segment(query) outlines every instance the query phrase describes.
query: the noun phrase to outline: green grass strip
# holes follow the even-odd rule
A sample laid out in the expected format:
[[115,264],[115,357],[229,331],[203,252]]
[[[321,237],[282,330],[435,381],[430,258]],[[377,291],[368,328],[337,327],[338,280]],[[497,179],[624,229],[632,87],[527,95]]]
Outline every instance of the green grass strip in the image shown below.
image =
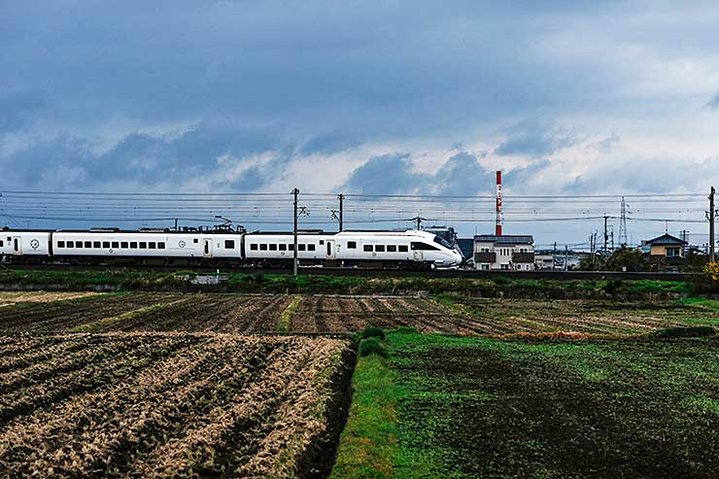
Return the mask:
[[398,452],[397,427],[397,402],[399,393],[386,359],[374,354],[358,359],[352,381],[353,389],[353,397],[348,420],[341,437],[336,463],[330,477],[334,479],[345,478],[387,478],[394,477],[393,461]]
[[291,323],[292,317],[299,306],[302,300],[302,295],[294,295],[290,303],[281,314],[278,320],[277,329],[278,332],[289,332],[291,329]]
[[75,333],[88,332],[96,332],[103,331],[108,327],[112,325],[136,318],[141,315],[149,313],[168,306],[182,300],[178,300],[170,303],[159,303],[127,312],[116,316],[105,318],[89,323],[79,325],[69,330],[69,332]]

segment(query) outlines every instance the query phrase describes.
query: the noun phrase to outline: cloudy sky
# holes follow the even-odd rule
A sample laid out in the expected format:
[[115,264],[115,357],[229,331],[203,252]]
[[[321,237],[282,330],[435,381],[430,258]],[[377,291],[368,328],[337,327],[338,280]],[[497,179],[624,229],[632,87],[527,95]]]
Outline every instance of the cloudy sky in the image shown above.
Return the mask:
[[[606,1],[485,2],[481,1],[215,1],[68,1],[25,2],[0,0],[0,190],[285,192],[296,186],[310,192],[491,195],[494,171],[505,171],[505,194],[705,193],[711,184],[719,184],[719,12],[718,2]],[[573,233],[585,239],[586,224]],[[529,227],[506,225],[512,233]],[[665,227],[644,225],[647,232]]]

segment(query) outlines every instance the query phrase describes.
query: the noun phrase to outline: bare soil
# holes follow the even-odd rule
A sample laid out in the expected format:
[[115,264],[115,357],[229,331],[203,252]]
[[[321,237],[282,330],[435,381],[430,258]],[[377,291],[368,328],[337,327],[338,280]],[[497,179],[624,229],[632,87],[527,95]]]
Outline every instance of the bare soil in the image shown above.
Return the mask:
[[312,475],[307,458],[315,457],[331,428],[327,420],[335,393],[332,381],[347,360],[350,342],[327,338],[261,337],[218,335],[112,333],[1,337],[0,355],[0,475],[5,477],[50,476],[79,477],[187,477],[191,476],[292,477]]

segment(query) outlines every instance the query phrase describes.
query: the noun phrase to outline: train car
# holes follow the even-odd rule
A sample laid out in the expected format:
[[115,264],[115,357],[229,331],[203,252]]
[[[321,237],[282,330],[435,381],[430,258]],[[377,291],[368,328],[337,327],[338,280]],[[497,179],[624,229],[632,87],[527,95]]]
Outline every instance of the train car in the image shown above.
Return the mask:
[[[125,231],[115,228],[97,228],[89,230],[27,231],[2,230],[0,250],[3,260],[20,263],[51,261],[73,264],[145,264],[227,266],[241,265],[283,267],[291,267],[294,254],[294,237],[293,233],[263,232],[247,233],[231,230],[190,230],[180,231],[145,229],[137,231]],[[332,234],[319,231],[301,231],[297,238],[297,254],[301,266],[319,265],[326,266],[405,268],[449,267],[459,265],[463,259],[461,253],[440,237],[430,232],[409,230],[405,231],[346,231]]]
[[4,228],[0,233],[0,254],[5,262],[11,259],[15,262],[30,263],[35,263],[45,261],[52,256],[50,240],[52,232],[40,230],[12,230],[8,228]]
[[[294,233],[270,232],[255,232],[244,234],[244,259],[247,264],[260,266],[283,267],[291,267],[294,254]],[[327,264],[331,261],[336,261],[336,255],[331,243],[325,244],[329,235],[318,232],[305,232],[298,233],[297,248],[297,255],[301,265]]]
[[355,265],[360,266],[370,264],[386,267],[402,266],[431,267],[450,267],[459,265],[463,259],[462,254],[450,244],[433,233],[417,230],[409,230],[402,232],[375,232],[347,231],[334,235],[337,248],[337,253],[345,265]]
[[[410,231],[347,231],[331,234],[320,232],[302,232],[298,234],[297,254],[301,265],[309,265],[375,267],[395,268],[400,267],[422,268],[429,267],[449,267],[459,265],[463,259],[460,253],[445,241],[430,232]],[[244,256],[246,261],[252,264],[274,266],[290,266],[293,256],[294,238],[292,233],[270,233],[254,232],[244,236]]]
[[55,259],[72,263],[90,264],[109,263],[136,264],[192,264],[214,265],[238,263],[242,260],[241,251],[242,235],[234,232],[176,232],[169,230],[157,230],[123,231],[116,229],[95,229],[88,231],[58,231],[52,234],[53,254]]

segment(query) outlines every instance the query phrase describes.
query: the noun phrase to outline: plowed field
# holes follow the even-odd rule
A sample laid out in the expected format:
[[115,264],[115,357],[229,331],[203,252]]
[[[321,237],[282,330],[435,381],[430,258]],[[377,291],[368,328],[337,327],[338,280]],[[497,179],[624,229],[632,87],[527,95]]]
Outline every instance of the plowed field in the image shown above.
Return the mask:
[[329,416],[335,415],[336,380],[347,367],[351,353],[349,342],[334,339],[213,335],[119,333],[0,337],[0,473],[3,477],[52,476],[83,477],[129,476],[138,477],[216,476],[255,477],[295,477],[309,474],[320,455],[327,454]]
[[3,308],[0,317],[0,332],[6,333],[23,332],[41,332],[66,331],[83,324],[114,316],[158,304],[162,304],[179,297],[178,295],[162,293],[134,293],[132,294],[109,294],[97,295],[69,301],[41,302],[20,303],[15,305]]
[[[349,333],[359,331],[370,325],[390,329],[405,326],[413,327],[422,332],[436,332],[465,335],[492,335],[550,333],[559,331],[594,334],[629,334],[682,325],[719,325],[719,311],[715,308],[676,302],[643,303],[588,300],[566,300],[544,301],[512,299],[483,299],[463,297],[443,297],[435,299],[412,297],[366,296],[303,296],[298,304],[289,309],[293,297],[286,295],[270,295],[150,293],[102,294],[70,300],[41,302],[45,292],[36,299],[26,293],[23,302],[3,307],[0,316],[0,333],[37,332],[180,331],[184,332],[269,333],[278,331],[304,333]],[[283,314],[287,319],[279,326]]]
[[293,315],[291,323],[293,332],[330,332],[334,333],[359,331],[370,325],[385,328],[395,328],[403,326],[413,327],[424,332],[467,333],[473,330],[472,319],[451,312],[434,301],[422,298],[410,297],[355,297],[305,296],[302,300],[298,308]]
[[94,295],[98,293],[86,292],[12,292],[0,291],[0,307],[17,303],[28,302],[41,302],[41,303],[81,298]]
[[488,334],[534,333],[564,331],[597,334],[622,334],[647,332],[658,329],[678,326],[719,324],[719,312],[708,308],[674,302],[641,303],[635,302],[615,302],[591,300],[562,300],[544,301],[509,299],[505,300],[466,298],[452,298],[456,310],[460,311],[473,318],[475,334]]

